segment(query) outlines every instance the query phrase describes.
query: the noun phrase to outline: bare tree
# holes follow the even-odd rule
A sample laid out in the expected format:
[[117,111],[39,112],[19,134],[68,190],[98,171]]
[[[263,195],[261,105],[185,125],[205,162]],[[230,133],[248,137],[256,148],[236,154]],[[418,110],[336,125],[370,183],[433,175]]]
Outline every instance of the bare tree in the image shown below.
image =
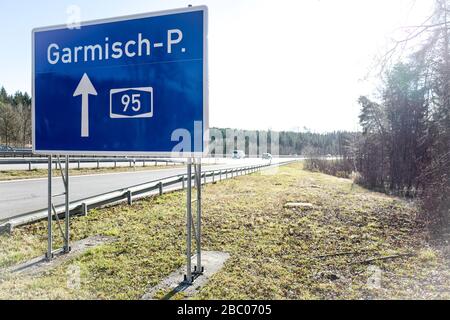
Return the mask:
[[16,113],[11,105],[3,103],[0,103],[0,136],[4,145],[8,146],[15,142],[17,138],[18,132],[18,118]]

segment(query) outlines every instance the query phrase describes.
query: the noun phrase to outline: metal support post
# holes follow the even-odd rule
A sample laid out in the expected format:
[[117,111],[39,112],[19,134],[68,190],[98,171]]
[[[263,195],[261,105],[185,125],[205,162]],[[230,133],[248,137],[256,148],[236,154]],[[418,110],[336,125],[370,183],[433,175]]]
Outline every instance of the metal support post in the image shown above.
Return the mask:
[[192,202],[191,198],[192,194],[192,160],[190,157],[187,162],[187,204],[186,227],[187,233],[186,244],[186,248],[187,268],[185,277],[185,281],[187,284],[191,284],[193,280],[192,274],[191,261],[191,252],[192,230],[191,231],[192,223]]
[[47,225],[48,233],[48,241],[46,257],[47,260],[51,260],[53,257],[53,250],[52,246],[53,242],[52,225],[52,164],[53,160],[52,156],[49,156],[48,159],[48,221]]
[[[202,196],[201,191],[202,187],[201,180],[202,170],[201,159],[198,159],[197,162],[196,179],[197,177],[197,228],[196,226],[197,232],[196,236],[197,254],[197,264],[195,268],[195,272],[197,275],[203,273],[204,269],[202,266],[201,253],[201,225],[202,203]],[[206,172],[205,174],[205,184],[206,182]]]
[[69,168],[70,164],[69,160],[69,156],[66,156],[65,163],[65,177],[64,181],[65,191],[65,231],[64,248],[64,252],[67,253],[71,251],[70,244],[70,222],[69,193]]

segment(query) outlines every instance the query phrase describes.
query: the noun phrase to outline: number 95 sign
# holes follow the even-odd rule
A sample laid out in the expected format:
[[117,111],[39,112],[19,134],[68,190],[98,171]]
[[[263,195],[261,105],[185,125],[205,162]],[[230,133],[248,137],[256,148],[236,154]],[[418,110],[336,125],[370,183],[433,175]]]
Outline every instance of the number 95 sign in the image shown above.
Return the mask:
[[136,88],[114,89],[110,90],[110,117],[114,119],[141,118],[149,118],[153,117],[153,87],[145,87],[143,88]]

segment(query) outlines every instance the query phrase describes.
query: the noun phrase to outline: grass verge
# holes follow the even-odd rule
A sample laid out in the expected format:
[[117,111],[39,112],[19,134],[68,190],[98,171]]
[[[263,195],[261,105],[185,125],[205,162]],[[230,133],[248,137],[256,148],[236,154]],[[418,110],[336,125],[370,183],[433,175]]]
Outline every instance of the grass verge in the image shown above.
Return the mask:
[[[416,222],[416,210],[414,204],[399,199],[352,186],[351,180],[303,171],[300,163],[282,167],[276,175],[258,173],[204,187],[203,246],[205,250],[227,251],[231,256],[224,268],[212,278],[210,282],[197,293],[196,299],[295,299],[450,298],[450,270],[447,258],[442,251],[428,245],[422,226]],[[72,223],[74,240],[82,239],[96,234],[117,237],[116,242],[92,249],[80,257],[38,277],[23,277],[5,276],[0,282],[0,299],[75,299],[139,299],[148,286],[153,286],[184,263],[185,233],[185,197],[182,191],[136,202],[132,207],[124,205],[91,211],[87,217],[75,218]],[[46,228],[43,222],[17,229],[13,236],[0,236],[0,266],[5,267],[36,256],[44,252],[46,243]],[[284,203],[293,201],[313,203],[313,210],[285,209]],[[80,272],[80,287],[67,286],[68,273],[74,266]],[[407,253],[413,255],[365,262],[382,257],[402,255]]]

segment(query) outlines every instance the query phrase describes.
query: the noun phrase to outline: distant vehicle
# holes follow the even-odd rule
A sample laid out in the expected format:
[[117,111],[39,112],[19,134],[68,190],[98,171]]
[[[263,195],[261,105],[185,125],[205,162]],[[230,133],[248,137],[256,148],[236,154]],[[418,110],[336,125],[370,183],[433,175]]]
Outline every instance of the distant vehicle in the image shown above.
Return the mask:
[[272,159],[272,155],[269,153],[263,153],[262,155],[262,159],[272,160],[270,159]]
[[245,154],[244,151],[240,150],[235,150],[234,152],[233,150],[232,157],[234,159],[241,159],[245,158]]

